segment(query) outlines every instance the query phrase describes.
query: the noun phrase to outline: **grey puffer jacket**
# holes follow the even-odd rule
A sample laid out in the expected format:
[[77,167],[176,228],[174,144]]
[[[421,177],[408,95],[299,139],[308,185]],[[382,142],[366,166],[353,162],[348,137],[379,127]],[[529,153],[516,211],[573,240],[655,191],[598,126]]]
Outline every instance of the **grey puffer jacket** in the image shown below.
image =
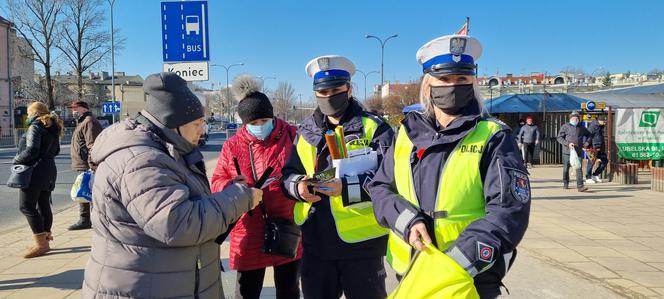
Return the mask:
[[[92,220],[94,229],[91,254],[85,269],[82,298],[224,298],[220,280],[219,245],[214,242],[215,237],[226,231],[229,225],[251,208],[251,190],[235,183],[218,193],[211,193],[202,162],[202,155],[181,137],[160,124],[146,112],[142,112],[145,117],[143,121],[126,120],[103,131],[96,141],[92,151],[92,162],[98,166],[94,179]],[[146,119],[153,124],[151,129],[149,124],[144,125]]]

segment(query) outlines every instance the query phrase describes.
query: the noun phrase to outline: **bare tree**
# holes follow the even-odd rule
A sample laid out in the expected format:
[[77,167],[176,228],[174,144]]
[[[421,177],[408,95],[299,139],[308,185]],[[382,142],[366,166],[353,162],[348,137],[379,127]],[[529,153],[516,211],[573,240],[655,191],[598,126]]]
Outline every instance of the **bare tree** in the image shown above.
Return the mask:
[[68,66],[72,68],[77,77],[76,96],[77,100],[81,100],[84,94],[83,75],[87,70],[101,62],[111,50],[110,43],[110,33],[103,29],[102,26],[105,22],[105,16],[100,7],[105,7],[101,0],[59,0],[63,2],[64,21],[62,24],[59,37],[59,42],[55,44],[61,51],[64,56]]
[[295,91],[291,84],[287,82],[280,82],[274,92],[272,97],[273,105],[275,116],[287,120],[289,113],[292,113],[295,100]]
[[46,103],[50,109],[54,109],[55,105],[55,100],[53,82],[51,75],[54,59],[54,49],[59,22],[59,16],[62,9],[62,0],[7,0],[7,6],[12,20],[18,33],[27,40],[32,41],[27,43],[28,49],[20,49],[23,51],[31,51],[34,55],[35,62],[39,64],[44,68],[46,88]]
[[376,113],[382,116],[384,112],[383,102],[381,97],[376,95],[374,95],[364,100],[364,105],[368,111]]

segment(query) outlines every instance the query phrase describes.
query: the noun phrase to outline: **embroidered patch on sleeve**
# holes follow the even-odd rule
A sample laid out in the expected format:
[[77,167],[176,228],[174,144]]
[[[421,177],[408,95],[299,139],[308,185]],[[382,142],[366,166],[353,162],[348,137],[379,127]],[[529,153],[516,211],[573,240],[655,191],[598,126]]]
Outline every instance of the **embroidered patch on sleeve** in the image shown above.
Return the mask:
[[530,185],[528,177],[525,173],[518,171],[510,170],[509,172],[510,178],[511,176],[510,190],[514,198],[518,201],[524,204],[531,200],[531,192]]
[[493,262],[494,252],[495,251],[494,247],[479,241],[477,243],[478,256],[478,260],[488,263],[489,263]]

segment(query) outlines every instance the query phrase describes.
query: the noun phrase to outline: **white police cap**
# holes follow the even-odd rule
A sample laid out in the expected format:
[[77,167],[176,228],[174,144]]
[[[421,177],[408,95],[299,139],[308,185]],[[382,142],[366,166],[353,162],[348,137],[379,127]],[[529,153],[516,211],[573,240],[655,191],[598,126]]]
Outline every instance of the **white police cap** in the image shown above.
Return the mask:
[[317,91],[341,86],[350,82],[351,78],[355,73],[355,65],[348,59],[342,56],[336,55],[325,55],[313,59],[306,65],[305,70],[308,75],[314,79],[313,84],[313,89]]
[[417,51],[416,58],[418,62],[422,65],[424,74],[428,73],[436,77],[453,74],[471,75],[475,75],[475,60],[479,59],[482,53],[482,48],[480,43],[476,38],[464,35],[447,35],[435,39],[425,44]]

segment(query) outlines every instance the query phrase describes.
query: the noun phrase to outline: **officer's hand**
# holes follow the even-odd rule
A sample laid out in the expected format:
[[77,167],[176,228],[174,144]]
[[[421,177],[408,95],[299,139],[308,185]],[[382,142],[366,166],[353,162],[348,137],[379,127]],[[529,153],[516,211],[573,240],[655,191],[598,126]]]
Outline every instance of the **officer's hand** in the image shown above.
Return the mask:
[[418,250],[422,251],[426,248],[425,244],[431,244],[432,240],[428,234],[425,224],[420,220],[410,227],[409,243],[413,246]]
[[539,140],[536,140],[535,143],[535,145],[538,145],[539,144]]
[[235,183],[237,183],[247,185],[247,181],[248,182],[246,177],[242,175],[239,175],[235,177],[232,182]]
[[298,183],[298,192],[301,198],[308,202],[313,203],[320,201],[322,199],[318,196],[314,195],[309,192],[307,183],[303,181],[308,178],[308,176]]
[[252,196],[252,204],[251,209],[255,208],[262,200],[263,191],[260,189],[255,188],[251,188]]
[[318,192],[331,197],[334,196],[341,196],[343,186],[342,185],[342,180],[337,178],[330,182],[318,185],[316,185],[314,189]]

